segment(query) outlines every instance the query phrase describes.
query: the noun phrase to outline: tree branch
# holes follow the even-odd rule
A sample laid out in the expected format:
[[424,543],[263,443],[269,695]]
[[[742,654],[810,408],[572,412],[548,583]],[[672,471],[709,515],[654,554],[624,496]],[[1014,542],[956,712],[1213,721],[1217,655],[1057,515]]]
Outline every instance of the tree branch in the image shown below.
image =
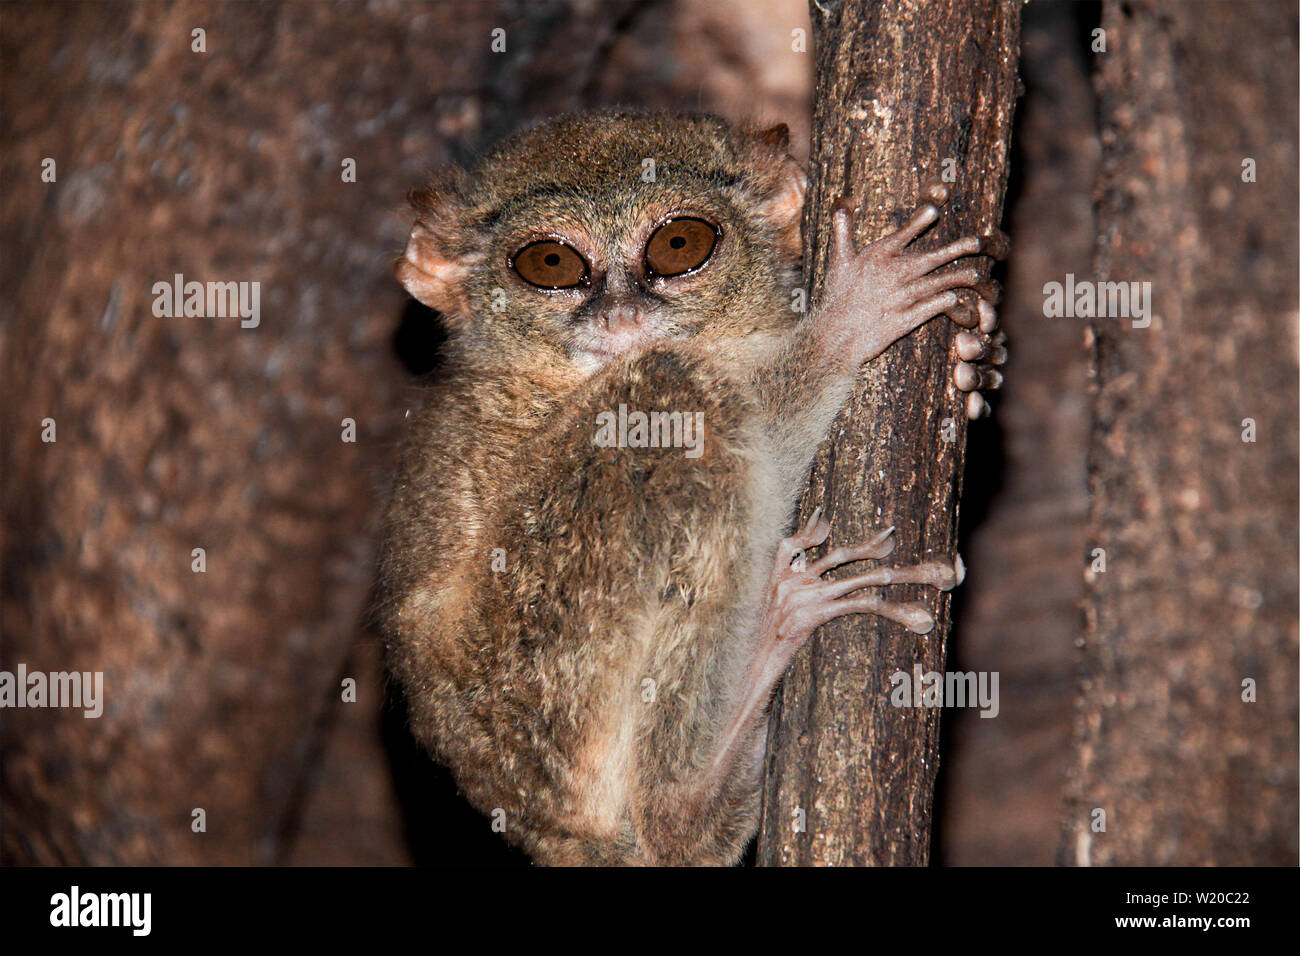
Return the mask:
[[[859,200],[858,239],[869,242],[897,224],[915,207],[922,182],[947,170],[953,197],[923,246],[987,231],[1000,222],[1017,80],[1019,4],[994,0],[924,0],[895,4],[821,0],[810,4],[819,56],[809,196],[805,212],[806,260],[812,267],[814,302],[819,294],[829,246],[830,208],[840,196]],[[899,670],[943,671],[949,623],[949,597],[917,587],[893,587],[891,598],[930,601],[937,627],[923,637],[875,617],[842,618],[822,628],[789,670],[774,706],[758,859],[762,865],[924,864],[928,860],[933,789],[938,760],[939,709],[890,706],[890,675]],[[951,323],[939,318],[899,343],[865,370],[862,385],[834,427],[814,466],[803,513],[822,503],[833,526],[831,544],[857,541],[881,526],[896,525],[898,563],[949,557],[956,552],[956,526],[966,434],[965,402],[952,386]],[[795,830],[800,809],[806,828]]]

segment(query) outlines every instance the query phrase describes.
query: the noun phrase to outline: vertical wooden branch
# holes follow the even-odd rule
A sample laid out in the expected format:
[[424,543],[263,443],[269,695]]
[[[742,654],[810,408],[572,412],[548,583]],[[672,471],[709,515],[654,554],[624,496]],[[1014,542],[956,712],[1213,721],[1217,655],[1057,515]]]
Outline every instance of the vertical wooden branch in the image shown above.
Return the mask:
[[[884,233],[915,207],[923,180],[948,171],[953,195],[941,222],[923,244],[988,230],[1001,220],[1019,48],[1019,4],[1005,0],[917,0],[886,4],[862,0],[814,0],[811,6],[818,51],[810,194],[805,214],[806,260],[811,264],[815,302],[828,252],[830,207],[842,195],[859,201],[858,238],[866,242]],[[926,864],[940,717],[936,708],[901,708],[890,705],[891,673],[944,670],[950,600],[919,588],[896,588],[891,595],[930,601],[938,624],[928,636],[916,636],[897,625],[861,615],[823,627],[787,674],[774,707],[758,858],[762,865]],[[951,385],[951,324],[940,318],[894,347],[865,371],[861,388],[837,422],[816,463],[803,511],[822,503],[833,526],[831,544],[852,542],[883,526],[896,525],[898,563],[954,555],[965,441],[964,403]]]

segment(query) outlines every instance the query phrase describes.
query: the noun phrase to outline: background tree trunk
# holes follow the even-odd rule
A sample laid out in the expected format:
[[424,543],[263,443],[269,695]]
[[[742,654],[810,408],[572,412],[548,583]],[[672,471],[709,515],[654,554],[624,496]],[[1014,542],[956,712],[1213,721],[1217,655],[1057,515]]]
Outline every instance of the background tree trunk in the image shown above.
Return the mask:
[[[1090,549],[1105,550],[1105,572],[1090,571],[1076,725],[1076,745],[1061,857],[1074,864],[1289,864],[1297,863],[1297,554],[1297,312],[1296,4],[1157,3],[1108,3],[1102,16],[1108,50],[1098,55],[1102,159],[1097,278],[1151,283],[1154,318],[1146,329],[1116,318],[1095,320],[1094,421],[1090,452]],[[1243,680],[1256,681],[1257,703],[1243,702]],[[1243,182],[1243,160],[1255,162],[1258,182]],[[1254,420],[1258,440],[1243,442],[1244,419]],[[1105,832],[1094,830],[1095,810],[1105,811]]]
[[[811,4],[818,58],[809,200],[805,220],[815,302],[828,250],[829,211],[841,195],[859,200],[858,239],[868,242],[900,222],[915,206],[922,181],[943,172],[945,159],[956,162],[952,198],[940,223],[922,245],[990,229],[1000,222],[1017,79],[1020,10],[1015,2],[940,0],[895,5],[846,0]],[[937,709],[898,709],[889,703],[891,673],[944,670],[950,599],[919,588],[893,588],[896,598],[928,600],[936,611],[937,627],[927,636],[915,636],[895,624],[864,616],[841,619],[821,629],[787,674],[774,707],[758,860],[760,864],[925,864],[928,860],[940,714]],[[889,560],[902,563],[954,555],[967,423],[961,399],[951,385],[951,325],[940,318],[900,343],[866,369],[862,387],[837,422],[814,467],[804,512],[822,503],[833,528],[831,544],[850,542],[891,523],[897,527],[898,547]],[[793,826],[799,809],[807,823],[802,833]]]

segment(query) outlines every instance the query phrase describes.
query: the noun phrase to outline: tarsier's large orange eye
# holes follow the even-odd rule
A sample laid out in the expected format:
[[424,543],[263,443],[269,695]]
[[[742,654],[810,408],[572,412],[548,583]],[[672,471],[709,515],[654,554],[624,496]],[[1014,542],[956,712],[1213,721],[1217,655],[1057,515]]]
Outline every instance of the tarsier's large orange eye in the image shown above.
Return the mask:
[[590,280],[590,269],[585,259],[573,248],[560,242],[552,240],[543,240],[526,245],[512,256],[510,262],[515,271],[528,283],[544,289],[565,289],[587,284]]
[[709,259],[719,235],[717,228],[708,222],[695,218],[683,217],[668,220],[655,231],[646,245],[645,258],[648,270],[655,275],[666,277],[678,276],[698,269]]

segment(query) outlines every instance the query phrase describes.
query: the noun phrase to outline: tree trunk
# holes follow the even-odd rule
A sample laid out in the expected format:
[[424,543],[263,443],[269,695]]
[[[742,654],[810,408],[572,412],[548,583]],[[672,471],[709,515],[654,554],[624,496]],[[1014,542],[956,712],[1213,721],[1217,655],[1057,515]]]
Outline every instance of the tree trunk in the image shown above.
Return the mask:
[[[915,208],[922,182],[949,169],[953,199],[923,246],[986,231],[1000,223],[1017,78],[1020,10],[1015,2],[927,0],[896,4],[822,0],[811,4],[818,54],[810,193],[804,225],[815,302],[827,256],[831,205],[841,196],[859,199],[858,240],[877,238]],[[927,601],[938,621],[932,633],[919,637],[890,622],[864,615],[841,619],[823,627],[787,673],[774,707],[758,858],[759,864],[924,864],[928,860],[939,723],[938,708],[901,708],[890,705],[891,673],[944,670],[950,599],[918,587],[893,587],[891,598]],[[803,511],[822,503],[833,528],[831,544],[855,542],[881,526],[896,525],[898,546],[890,560],[902,563],[953,556],[965,445],[964,402],[951,386],[953,328],[942,318],[917,331],[872,364],[816,461]]]
[[[1296,309],[1297,108],[1295,4],[1159,4],[1134,0],[1106,5],[1103,18],[1108,50],[1098,55],[1103,157],[1099,188],[1098,280],[1151,283],[1151,324],[1111,318],[1094,320],[1094,420],[1090,452],[1091,520],[1085,647],[1081,657],[1075,752],[1061,859],[1080,865],[1297,864],[1297,562]],[[1242,167],[1252,160],[1255,182]]]

